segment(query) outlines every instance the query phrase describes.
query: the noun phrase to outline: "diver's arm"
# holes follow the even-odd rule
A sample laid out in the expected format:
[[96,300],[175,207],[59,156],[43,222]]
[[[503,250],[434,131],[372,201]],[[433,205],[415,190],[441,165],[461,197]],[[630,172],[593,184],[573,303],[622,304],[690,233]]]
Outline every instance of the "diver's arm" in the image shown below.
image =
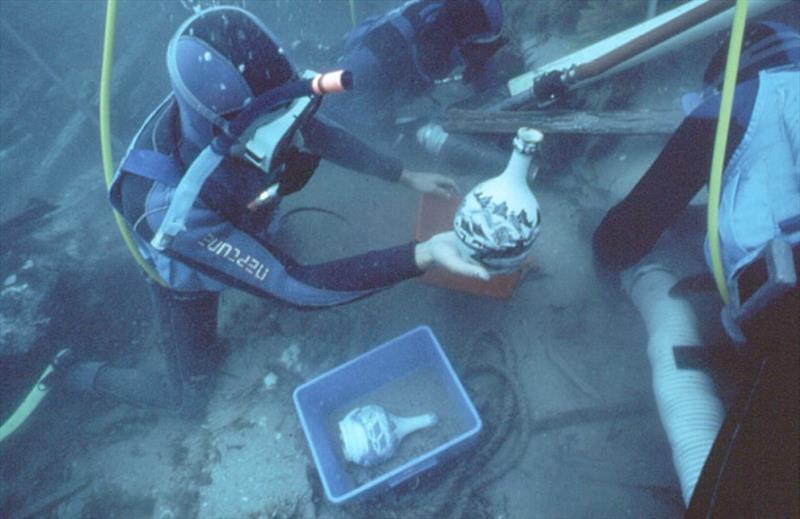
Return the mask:
[[391,181],[400,183],[420,193],[430,193],[445,198],[449,198],[458,192],[458,187],[454,179],[438,173],[409,170],[403,167],[403,163],[397,159],[374,150],[365,143],[334,123],[329,124],[317,118],[304,126],[303,136],[313,152],[344,167]]
[[[415,260],[415,244],[413,243],[315,265],[301,265],[281,250],[248,234],[203,205],[197,203],[188,216],[185,231],[178,234],[167,249],[166,254],[181,263],[227,285],[242,289],[262,297],[274,297],[299,306],[320,307],[346,303],[366,296],[401,281],[417,276],[422,273]],[[160,216],[152,213],[147,218],[149,227],[158,229]]]
[[343,167],[367,174],[379,177],[389,181],[395,182],[399,180],[403,171],[403,163],[399,160],[375,150],[359,139],[340,127],[320,121],[320,117],[315,117],[305,124],[302,130],[302,135],[312,152]]
[[[178,234],[171,243],[166,253],[175,262],[170,270],[193,269],[218,282],[248,291],[262,297],[274,297],[299,306],[308,307],[330,306],[349,302],[370,295],[376,291],[417,276],[427,269],[438,266],[462,275],[488,279],[489,275],[483,267],[462,259],[457,250],[454,232],[439,234],[422,243],[415,242],[314,265],[302,265],[275,247],[244,232],[202,204],[197,204],[188,216],[185,231]],[[152,237],[152,229],[157,229],[165,211],[151,212],[147,217],[149,231],[141,236],[146,240]],[[179,274],[171,277],[178,279],[185,277]]]
[[650,251],[664,230],[670,226],[678,214],[684,210],[695,195],[703,186],[707,180],[711,160],[716,120],[687,118],[673,135],[656,160],[629,194],[608,212],[594,233],[593,244],[595,259],[601,266],[614,270],[622,270],[636,263]]
[[[615,270],[622,270],[633,265],[649,252],[662,234],[688,205],[697,192],[706,184],[710,170],[720,103],[718,95],[708,99],[683,121],[653,164],[624,200],[611,209],[600,224],[593,237],[593,249],[596,262],[603,267]],[[758,89],[758,80],[753,80],[737,85],[725,157],[725,165],[741,142],[749,122]]]

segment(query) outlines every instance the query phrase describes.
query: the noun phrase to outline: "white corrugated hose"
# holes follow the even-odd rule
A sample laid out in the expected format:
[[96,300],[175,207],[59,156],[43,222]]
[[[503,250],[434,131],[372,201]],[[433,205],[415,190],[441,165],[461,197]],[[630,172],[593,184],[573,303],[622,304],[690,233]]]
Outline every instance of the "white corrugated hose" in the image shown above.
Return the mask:
[[653,385],[658,411],[672,450],[674,464],[680,481],[684,502],[688,505],[701,471],[724,418],[724,409],[716,393],[711,379],[704,371],[689,369],[678,369],[672,347],[686,345],[701,345],[696,318],[688,302],[681,298],[672,296],[668,293],[677,280],[670,272],[657,265],[650,265],[623,274],[624,284],[632,300],[642,315],[649,335],[648,354],[653,374]]

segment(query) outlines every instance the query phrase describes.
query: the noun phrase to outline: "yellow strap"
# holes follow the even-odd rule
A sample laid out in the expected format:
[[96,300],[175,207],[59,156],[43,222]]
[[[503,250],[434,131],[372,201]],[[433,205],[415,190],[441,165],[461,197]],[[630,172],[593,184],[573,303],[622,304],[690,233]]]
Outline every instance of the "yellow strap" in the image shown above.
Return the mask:
[[[99,107],[101,151],[106,187],[110,189],[114,172],[111,143],[110,124],[110,87],[117,0],[107,0],[107,7],[100,87],[100,94]],[[129,250],[141,268],[154,280],[164,287],[168,286],[154,269],[144,259],[134,243],[126,222],[117,212],[113,211],[114,217],[121,234]]]
[[709,193],[707,217],[707,229],[712,267],[716,284],[723,301],[727,304],[729,297],[721,256],[718,220],[721,189],[721,183],[728,137],[736,79],[738,72],[741,49],[747,12],[747,0],[737,0],[730,39],[721,98],[721,102],[714,144],[709,183]]
[[353,27],[357,26],[356,25],[356,13],[355,0],[349,0],[349,4],[351,21]]

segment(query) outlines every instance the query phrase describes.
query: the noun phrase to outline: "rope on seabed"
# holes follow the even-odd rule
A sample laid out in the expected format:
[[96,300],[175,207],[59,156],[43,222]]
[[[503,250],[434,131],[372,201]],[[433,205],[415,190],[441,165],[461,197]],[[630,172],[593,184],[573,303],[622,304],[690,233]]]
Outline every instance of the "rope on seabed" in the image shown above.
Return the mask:
[[[402,489],[366,503],[345,507],[347,517],[393,519],[428,517],[455,519],[495,516],[480,492],[514,469],[524,456],[531,438],[537,435],[569,427],[655,413],[653,406],[637,400],[569,410],[533,419],[525,393],[515,369],[519,365],[514,351],[500,335],[492,331],[486,331],[477,338],[467,352],[462,364],[462,377],[484,422],[484,426],[478,445],[466,455],[403,485]],[[475,387],[483,379],[490,379],[501,385],[490,390]],[[485,361],[494,354],[500,358],[495,361]]]
[[[466,455],[417,479],[413,490],[389,494],[380,499],[351,507],[353,515],[359,517],[378,517],[389,519],[408,517],[429,517],[462,519],[469,509],[471,517],[475,517],[476,511],[487,508],[480,494],[487,486],[501,478],[516,466],[524,456],[530,437],[530,416],[527,399],[515,371],[514,353],[504,340],[493,332],[483,332],[473,344],[467,355],[465,372],[462,378],[467,386],[474,386],[483,378],[489,378],[502,386],[487,393],[469,387],[479,413],[484,418],[484,426],[478,445]],[[481,361],[472,365],[473,352],[480,346],[482,359],[487,358],[486,346],[494,346],[500,356],[499,363]]]

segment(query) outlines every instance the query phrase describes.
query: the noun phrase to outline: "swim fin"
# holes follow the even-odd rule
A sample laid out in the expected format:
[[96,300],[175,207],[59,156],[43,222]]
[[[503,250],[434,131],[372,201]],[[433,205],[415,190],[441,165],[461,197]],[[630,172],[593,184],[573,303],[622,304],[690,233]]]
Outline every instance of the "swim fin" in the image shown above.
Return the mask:
[[57,368],[61,364],[71,355],[71,350],[66,348],[59,351],[45,369],[33,387],[22,402],[7,420],[0,427],[0,443],[4,440],[21,426],[35,410],[47,394],[52,386],[51,375]]

